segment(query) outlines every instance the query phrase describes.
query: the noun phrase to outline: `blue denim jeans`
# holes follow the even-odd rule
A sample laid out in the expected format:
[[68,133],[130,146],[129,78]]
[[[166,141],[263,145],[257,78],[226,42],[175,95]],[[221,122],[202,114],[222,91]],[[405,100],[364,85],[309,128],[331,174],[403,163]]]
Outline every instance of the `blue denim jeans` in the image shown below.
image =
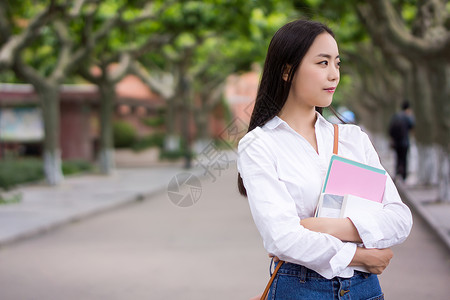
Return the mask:
[[314,271],[302,266],[285,262],[280,268],[273,282],[268,295],[268,300],[273,300],[277,299],[288,300],[303,299],[301,300],[315,299],[365,299],[376,300],[384,298],[378,279],[376,275],[355,271],[354,277],[346,278],[335,277],[330,280],[323,277]]

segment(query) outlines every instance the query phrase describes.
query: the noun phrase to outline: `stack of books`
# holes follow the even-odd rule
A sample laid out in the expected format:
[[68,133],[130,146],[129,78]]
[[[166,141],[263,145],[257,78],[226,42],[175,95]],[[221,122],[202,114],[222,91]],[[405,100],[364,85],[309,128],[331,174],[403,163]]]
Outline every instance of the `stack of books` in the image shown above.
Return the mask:
[[382,169],[377,168],[348,159],[337,155],[332,155],[315,214],[316,217],[333,217],[338,218],[349,217],[362,211],[374,211],[383,208],[382,201],[387,178],[386,171]]
[[[331,158],[329,166],[315,213],[315,217],[320,217],[343,218],[355,216],[364,212],[374,212],[383,208],[382,201],[385,189],[387,177],[385,170],[377,168],[348,159],[334,154]],[[364,267],[359,266],[352,269],[364,272],[368,272]]]

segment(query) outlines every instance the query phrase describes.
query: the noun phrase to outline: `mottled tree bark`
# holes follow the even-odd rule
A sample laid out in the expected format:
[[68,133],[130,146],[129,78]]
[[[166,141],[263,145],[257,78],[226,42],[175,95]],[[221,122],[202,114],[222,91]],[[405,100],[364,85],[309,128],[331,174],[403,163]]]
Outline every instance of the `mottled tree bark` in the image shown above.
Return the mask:
[[116,98],[115,88],[115,84],[105,81],[100,81],[97,85],[99,89],[101,98],[99,115],[100,113],[100,138],[99,161],[100,172],[103,174],[110,174],[115,170],[114,150],[113,133],[112,129],[113,120],[114,106]]
[[61,166],[61,152],[59,143],[60,139],[60,128],[59,124],[60,120],[59,89],[59,84],[54,83],[39,86],[35,85],[40,99],[42,99],[41,105],[44,119],[44,130],[45,134],[44,141],[44,151],[43,155],[44,163],[44,170],[47,181],[50,185],[59,185],[63,180],[63,176]]

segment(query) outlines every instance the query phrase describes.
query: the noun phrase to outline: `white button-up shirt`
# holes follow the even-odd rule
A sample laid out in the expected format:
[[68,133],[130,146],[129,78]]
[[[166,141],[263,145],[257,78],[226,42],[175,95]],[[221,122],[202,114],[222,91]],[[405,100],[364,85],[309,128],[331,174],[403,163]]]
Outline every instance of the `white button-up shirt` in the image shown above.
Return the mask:
[[[265,249],[283,260],[302,265],[315,271],[329,279],[336,276],[348,278],[353,276],[354,270],[348,266],[356,252],[356,244],[342,241],[328,234],[311,231],[300,225],[300,219],[313,217],[333,149],[334,133],[334,126],[317,113],[315,128],[318,150],[318,154],[308,141],[290,127],[287,123],[277,116],[267,122],[264,126],[256,128],[248,133],[240,140],[238,148],[238,168],[246,189],[250,208],[256,225],[262,237]],[[403,242],[409,234],[412,226],[412,218],[410,210],[401,200],[392,179],[388,175],[383,200],[384,208],[376,213],[362,214],[352,220],[366,248],[386,248]],[[367,135],[356,125],[339,125],[339,155],[379,168],[383,168],[376,152]]]

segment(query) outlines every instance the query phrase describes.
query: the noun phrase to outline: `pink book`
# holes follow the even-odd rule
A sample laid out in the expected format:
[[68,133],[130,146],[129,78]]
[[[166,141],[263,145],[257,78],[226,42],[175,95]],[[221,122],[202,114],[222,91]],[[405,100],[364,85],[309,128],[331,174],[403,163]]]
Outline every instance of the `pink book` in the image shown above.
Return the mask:
[[386,183],[387,176],[385,170],[377,168],[348,159],[335,155],[334,154],[331,158],[327,174],[322,191],[323,193],[339,195],[343,196],[348,194],[360,197],[381,203],[382,201]]

